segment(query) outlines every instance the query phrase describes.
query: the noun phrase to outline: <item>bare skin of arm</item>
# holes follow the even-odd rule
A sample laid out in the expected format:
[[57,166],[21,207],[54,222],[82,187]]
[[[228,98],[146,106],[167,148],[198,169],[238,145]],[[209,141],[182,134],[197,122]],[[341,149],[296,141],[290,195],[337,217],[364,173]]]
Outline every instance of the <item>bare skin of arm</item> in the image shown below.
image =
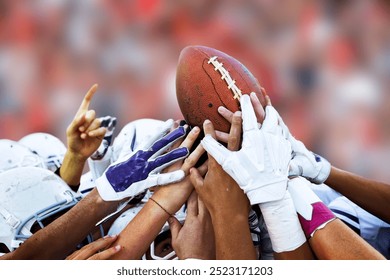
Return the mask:
[[[315,258],[308,242],[306,242],[296,249],[292,251],[287,251],[278,253],[274,252],[274,257],[281,260],[288,259],[313,259]],[[257,95],[255,93],[254,95],[250,95],[250,97],[258,122],[262,123],[264,119],[265,113],[264,109]],[[238,113],[234,113],[223,107],[218,108],[218,110],[221,115],[228,121],[232,124],[232,128],[239,125],[241,126],[241,120],[237,120],[234,116]],[[235,149],[238,149],[241,144],[240,141],[240,137],[234,136],[233,135],[238,132],[228,134],[216,131],[216,135],[218,140],[228,143],[229,137],[235,139]],[[266,98],[266,94],[264,89],[262,89],[262,95],[264,96],[264,100],[268,100],[266,105],[271,105],[269,98]],[[241,130],[238,131],[241,132]]]
[[106,132],[106,128],[100,127],[100,120],[96,118],[96,114],[94,110],[89,110],[89,106],[93,96],[97,90],[97,86],[95,83],[86,94],[73,120],[68,127],[66,132],[67,136],[67,149],[60,171],[60,176],[68,185],[73,186],[79,185],[81,176],[83,171],[86,160],[93,154],[99,146]]
[[316,231],[313,237],[309,240],[311,248],[312,248],[318,258],[322,260],[358,260],[356,259],[365,260],[385,260],[385,258],[376,250],[341,221],[339,219],[335,219],[327,224],[324,228]]
[[[122,249],[111,258],[113,259],[140,259],[149,247],[158,234],[164,224],[170,216],[158,205],[153,200],[149,200],[139,212],[119,235],[113,246],[121,245]],[[199,145],[183,162],[179,162],[169,167],[167,171],[172,171],[180,168],[185,172],[186,176],[181,182],[158,187],[152,197],[156,201],[170,214],[176,213],[188,198],[193,190],[189,177],[189,169],[193,167],[204,152],[203,148]],[[194,127],[180,146],[191,148],[199,134],[200,130],[198,127]],[[201,173],[205,173],[207,166],[204,165],[199,168]]]
[[86,245],[80,249],[76,251],[67,257],[66,260],[104,260],[109,258],[113,255],[120,251],[121,247],[119,245],[114,247],[109,247],[116,239],[118,235],[112,236],[106,236]]
[[[256,253],[251,236],[248,223],[249,207],[249,202],[246,196],[236,183],[222,168],[215,160],[214,158],[209,155],[208,164],[208,172],[204,178],[194,169],[191,170],[191,179],[199,196],[202,200],[207,208],[210,214],[214,230],[216,251],[216,258],[224,260],[233,259],[256,259]],[[228,141],[228,148],[231,150],[236,150],[240,147],[241,121],[241,113],[237,112],[233,119]],[[205,134],[211,134],[214,138],[216,135],[212,123],[206,119],[203,127]]]
[[107,202],[102,200],[95,188],[90,193],[67,212],[42,229],[39,230],[28,239],[16,250],[3,256],[2,259],[39,259],[43,260],[58,259],[65,259],[75,248],[89,233],[95,229],[95,224],[104,217],[116,210],[118,202]]
[[291,251],[287,251],[279,253],[274,252],[274,258],[277,260],[310,260],[315,259],[315,257],[311,248],[308,242],[306,242],[296,249]]
[[390,224],[390,185],[361,177],[357,175],[337,168],[332,166],[330,174],[328,178],[325,182],[328,186],[339,192],[364,209]]

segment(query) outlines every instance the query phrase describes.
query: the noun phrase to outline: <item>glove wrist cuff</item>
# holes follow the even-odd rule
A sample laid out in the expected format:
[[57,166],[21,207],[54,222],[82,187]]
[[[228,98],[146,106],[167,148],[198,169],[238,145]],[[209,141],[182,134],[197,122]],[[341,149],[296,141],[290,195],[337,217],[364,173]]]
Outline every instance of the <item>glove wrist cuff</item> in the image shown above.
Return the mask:
[[312,216],[311,220],[307,220],[302,216],[298,213],[298,217],[301,224],[303,230],[305,234],[306,238],[308,238],[312,237],[317,230],[323,228],[327,225],[326,224],[335,219],[335,216],[323,202],[316,202],[312,204],[313,209]]
[[105,201],[111,201],[118,200],[117,194],[113,188],[105,175],[104,173],[102,176],[95,180],[96,186],[96,187],[101,198]]
[[292,199],[288,191],[287,191],[281,200],[259,204],[265,222],[269,233],[273,249],[273,251],[279,253],[294,250],[302,245],[306,240],[305,236],[296,213]]
[[322,158],[323,162],[322,167],[320,170],[319,174],[314,178],[313,177],[312,182],[317,184],[321,184],[325,182],[329,176],[331,168],[331,166],[329,162],[326,159]]

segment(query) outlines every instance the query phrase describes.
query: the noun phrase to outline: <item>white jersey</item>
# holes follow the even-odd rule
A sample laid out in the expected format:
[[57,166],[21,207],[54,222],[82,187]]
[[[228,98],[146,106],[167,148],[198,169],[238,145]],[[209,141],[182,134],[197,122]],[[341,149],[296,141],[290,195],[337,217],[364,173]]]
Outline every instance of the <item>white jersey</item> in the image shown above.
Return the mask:
[[320,185],[315,184],[311,184],[311,188],[324,204],[328,206],[333,200],[337,198],[342,196],[341,194],[324,184],[318,184]]
[[343,196],[332,201],[328,206],[332,212],[371,245],[388,259],[390,259],[390,224],[383,221],[363,209],[345,197]]

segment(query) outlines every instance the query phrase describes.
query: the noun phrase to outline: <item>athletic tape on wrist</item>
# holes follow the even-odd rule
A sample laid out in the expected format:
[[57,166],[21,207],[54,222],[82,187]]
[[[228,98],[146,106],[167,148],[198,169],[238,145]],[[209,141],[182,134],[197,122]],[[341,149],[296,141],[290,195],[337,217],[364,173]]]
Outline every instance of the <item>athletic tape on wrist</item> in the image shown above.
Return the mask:
[[335,219],[335,216],[323,202],[316,202],[312,204],[311,204],[313,208],[312,218],[311,220],[307,220],[298,213],[298,217],[301,224],[303,230],[307,239],[313,236],[316,231],[317,230],[323,228],[326,224]]
[[276,201],[268,202],[259,204],[265,222],[267,226],[268,232],[271,240],[273,251],[278,253],[292,251],[301,246],[307,240],[302,229],[289,192],[287,191],[283,199]]

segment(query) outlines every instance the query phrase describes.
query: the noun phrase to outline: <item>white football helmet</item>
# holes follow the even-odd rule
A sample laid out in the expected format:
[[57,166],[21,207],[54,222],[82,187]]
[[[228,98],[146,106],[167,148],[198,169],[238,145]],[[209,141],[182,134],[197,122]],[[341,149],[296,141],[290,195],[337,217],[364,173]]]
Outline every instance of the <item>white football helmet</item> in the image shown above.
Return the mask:
[[133,207],[125,211],[118,217],[116,219],[112,224],[108,232],[108,235],[116,235],[120,233],[127,225],[138,213],[142,208],[144,204],[138,204]]
[[19,142],[30,149],[34,153],[42,158],[47,168],[48,169],[54,172],[60,167],[64,158],[67,149],[64,143],[60,139],[55,136],[48,133],[36,132],[38,133],[32,133],[20,139]]
[[46,169],[33,167],[19,167],[0,173],[0,251],[13,251],[36,231],[44,227],[77,203],[81,198],[75,194],[63,180],[52,172]]
[[127,155],[137,149],[137,147],[155,134],[157,128],[158,128],[165,124],[165,122],[160,120],[150,119],[140,119],[131,122],[124,126],[116,138],[114,139],[112,157],[111,162],[114,162],[123,157]]
[[21,144],[15,141],[6,139],[0,139],[0,173],[13,168],[31,166],[46,168],[46,167],[43,161],[39,156],[35,154],[28,148]]
[[81,175],[80,184],[79,189],[78,187],[77,193],[84,196],[88,194],[91,190],[95,188],[95,181],[90,171]]

